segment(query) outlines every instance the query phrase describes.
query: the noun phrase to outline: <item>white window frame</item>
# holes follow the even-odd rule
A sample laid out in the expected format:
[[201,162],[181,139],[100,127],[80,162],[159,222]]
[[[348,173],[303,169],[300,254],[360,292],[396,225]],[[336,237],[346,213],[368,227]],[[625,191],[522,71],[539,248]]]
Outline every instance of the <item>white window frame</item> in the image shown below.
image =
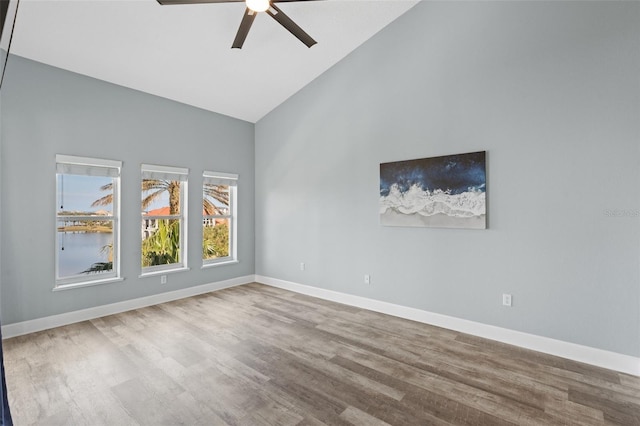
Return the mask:
[[204,239],[204,220],[229,219],[229,256],[212,259],[202,259],[203,264],[203,268],[238,262],[237,257],[237,200],[238,174],[206,171],[203,174],[202,196],[204,201],[204,184],[228,185],[229,189],[229,213],[225,215],[206,215],[203,209],[201,225],[202,225],[201,239]]
[[[55,282],[54,291],[113,282],[122,281],[120,263],[120,185],[122,161],[56,154],[56,194],[55,223],[56,232],[55,242],[56,246],[55,255]],[[58,229],[58,222],[62,219],[66,218],[78,220],[95,220],[95,216],[58,216],[58,210],[60,206],[58,180],[66,174],[92,176],[105,176],[113,178],[113,192],[112,215],[100,217],[105,220],[113,221],[112,235],[113,239],[113,259],[111,272],[96,274],[84,274],[65,277],[59,277],[59,253],[60,241]]]
[[[140,189],[144,179],[172,180],[181,182],[180,195],[180,213],[176,215],[152,216],[144,215],[142,211],[142,205],[140,205],[141,216],[140,227],[144,219],[155,220],[178,219],[180,224],[180,252],[179,254],[180,262],[171,264],[161,265],[156,265],[147,267],[141,266],[141,273],[140,277],[158,275],[173,272],[188,270],[187,253],[188,253],[187,232],[188,228],[187,223],[188,216],[187,211],[188,177],[189,169],[179,167],[145,164],[141,164],[141,174]],[[143,240],[141,235],[140,248],[142,251],[142,244]]]

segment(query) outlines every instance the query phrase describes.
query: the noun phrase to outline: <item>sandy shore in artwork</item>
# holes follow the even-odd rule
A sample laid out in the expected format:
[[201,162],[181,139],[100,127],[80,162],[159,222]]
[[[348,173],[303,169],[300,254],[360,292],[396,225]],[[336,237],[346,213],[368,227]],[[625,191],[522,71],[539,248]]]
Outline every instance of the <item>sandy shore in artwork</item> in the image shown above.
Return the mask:
[[384,213],[380,214],[380,224],[384,226],[428,227],[445,228],[486,229],[486,214],[469,217],[453,217],[442,214],[436,214],[429,216],[424,216],[417,213],[411,214],[402,214],[388,208]]

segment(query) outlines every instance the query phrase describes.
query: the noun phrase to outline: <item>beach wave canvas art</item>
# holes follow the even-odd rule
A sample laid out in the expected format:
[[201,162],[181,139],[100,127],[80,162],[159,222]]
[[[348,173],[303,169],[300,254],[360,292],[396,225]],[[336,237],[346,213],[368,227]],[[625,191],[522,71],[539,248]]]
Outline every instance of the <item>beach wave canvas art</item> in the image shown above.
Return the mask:
[[481,229],[486,229],[486,151],[386,163],[380,164],[380,199],[379,204],[380,224],[386,226],[402,226]]

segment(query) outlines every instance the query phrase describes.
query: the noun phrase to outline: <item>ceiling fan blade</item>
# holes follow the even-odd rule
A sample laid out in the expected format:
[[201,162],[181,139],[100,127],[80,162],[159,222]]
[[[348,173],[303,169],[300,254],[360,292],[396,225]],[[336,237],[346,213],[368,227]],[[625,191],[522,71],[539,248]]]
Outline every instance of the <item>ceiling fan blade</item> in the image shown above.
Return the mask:
[[[239,2],[243,2],[246,0],[156,0],[162,5],[174,5],[195,4],[218,3]],[[272,0],[271,3],[280,2],[291,2],[312,1],[324,1],[322,0]]]
[[179,5],[194,4],[217,3],[240,2],[244,2],[244,0],[157,0],[159,4],[164,5]]
[[308,47],[312,47],[317,42],[312,38],[290,18],[285,14],[276,6],[272,3],[270,7],[266,12]]
[[241,49],[252,25],[257,13],[246,7],[245,13],[241,22],[232,46],[232,48],[236,48]]

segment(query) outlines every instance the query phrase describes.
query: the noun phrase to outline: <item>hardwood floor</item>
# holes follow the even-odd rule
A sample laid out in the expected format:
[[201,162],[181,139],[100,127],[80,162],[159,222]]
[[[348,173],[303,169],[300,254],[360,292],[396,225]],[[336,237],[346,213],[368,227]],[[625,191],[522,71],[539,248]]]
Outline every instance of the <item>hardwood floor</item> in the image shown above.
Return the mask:
[[4,344],[5,364],[11,408],[16,425],[375,425],[640,425],[640,378],[635,377],[446,330],[257,284],[251,284],[6,340]]

